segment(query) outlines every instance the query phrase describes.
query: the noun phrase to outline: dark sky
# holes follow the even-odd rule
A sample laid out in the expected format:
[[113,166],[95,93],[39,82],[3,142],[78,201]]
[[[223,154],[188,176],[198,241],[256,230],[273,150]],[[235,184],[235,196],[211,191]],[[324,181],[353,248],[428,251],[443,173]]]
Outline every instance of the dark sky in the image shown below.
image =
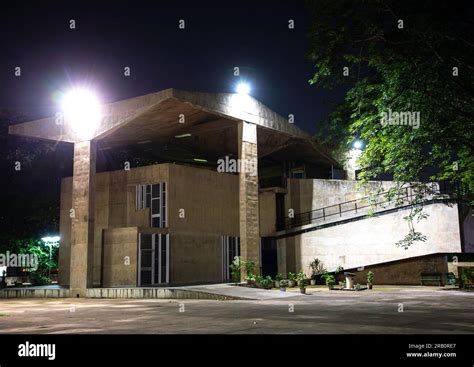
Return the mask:
[[[312,77],[313,67],[306,57],[309,45],[306,36],[310,22],[309,14],[303,1],[241,2],[177,2],[173,1],[142,3],[137,1],[105,3],[97,5],[74,7],[43,1],[28,7],[24,2],[2,9],[0,16],[0,108],[16,109],[35,118],[49,116],[55,111],[54,95],[75,85],[87,85],[96,89],[103,102],[116,101],[172,87],[182,89],[215,92],[233,92],[238,79],[233,76],[233,67],[239,66],[241,77],[248,79],[252,87],[252,95],[282,115],[294,114],[297,125],[310,132],[314,132],[318,121],[325,117],[336,95],[309,85],[307,81]],[[185,19],[185,30],[180,30],[177,23],[181,19]],[[125,66],[131,67],[131,77],[124,77]],[[21,77],[14,76],[14,68],[21,66]],[[294,19],[295,29],[288,29],[288,19]],[[71,30],[68,23],[72,18],[76,23],[76,29]]]

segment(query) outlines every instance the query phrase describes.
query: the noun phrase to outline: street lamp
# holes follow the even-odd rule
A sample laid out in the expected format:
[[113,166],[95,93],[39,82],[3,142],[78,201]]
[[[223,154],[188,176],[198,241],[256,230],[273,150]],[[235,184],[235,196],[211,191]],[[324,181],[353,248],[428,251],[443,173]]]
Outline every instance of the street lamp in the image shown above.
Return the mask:
[[240,82],[237,86],[236,90],[238,94],[247,95],[249,94],[251,89],[249,84],[244,82]]
[[65,120],[72,128],[75,133],[80,137],[84,139],[90,139],[92,138],[101,119],[102,115],[101,105],[99,100],[95,94],[90,90],[83,88],[74,88],[64,95],[61,101],[61,107]]

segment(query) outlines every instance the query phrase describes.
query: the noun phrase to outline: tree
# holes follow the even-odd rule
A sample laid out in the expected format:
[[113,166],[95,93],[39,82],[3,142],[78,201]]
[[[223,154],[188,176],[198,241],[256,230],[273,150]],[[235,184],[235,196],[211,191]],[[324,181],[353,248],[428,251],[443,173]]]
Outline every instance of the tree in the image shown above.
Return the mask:
[[[327,145],[347,150],[355,139],[362,139],[366,145],[360,159],[362,181],[372,179],[386,173],[392,174],[395,181],[402,183],[418,181],[428,172],[430,180],[444,180],[461,183],[463,194],[472,195],[474,188],[474,25],[472,8],[463,8],[453,2],[421,1],[342,1],[320,0],[311,3],[312,23],[309,35],[311,43],[310,58],[318,69],[309,83],[325,88],[346,87],[345,99],[335,109],[320,131],[319,137]],[[382,121],[382,116],[389,113],[419,112],[419,126],[397,125]],[[430,166],[438,169],[430,172]]]
[[[312,23],[309,35],[311,45],[309,56],[317,69],[309,83],[319,87],[332,89],[337,87],[345,89],[345,98],[322,124],[316,138],[331,149],[336,156],[347,151],[356,139],[362,139],[366,146],[359,159],[361,170],[359,177],[363,183],[387,173],[393,176],[398,191],[405,184],[426,180],[451,182],[458,187],[458,195],[473,204],[474,173],[474,52],[473,9],[456,2],[368,0],[344,1],[318,0],[310,3]],[[411,227],[409,234],[401,244],[405,246],[424,238]],[[411,213],[407,219],[413,221],[414,217]],[[415,215],[424,216],[417,209]]]

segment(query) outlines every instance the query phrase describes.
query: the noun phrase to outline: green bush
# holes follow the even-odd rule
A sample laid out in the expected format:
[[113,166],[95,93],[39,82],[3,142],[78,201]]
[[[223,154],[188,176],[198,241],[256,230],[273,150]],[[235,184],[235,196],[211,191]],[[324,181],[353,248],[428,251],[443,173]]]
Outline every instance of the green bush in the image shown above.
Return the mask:
[[265,277],[265,278],[261,276],[257,276],[256,279],[256,283],[259,288],[270,289],[271,289],[273,282],[272,278],[269,276]]
[[298,286],[299,284],[300,288],[304,288],[306,284],[307,280],[307,275],[302,271],[296,275],[297,282],[298,280]]
[[241,268],[242,262],[241,257],[236,256],[233,261],[230,265],[231,274],[232,278],[232,281],[236,283],[239,282],[240,282],[241,274]]
[[297,278],[296,279],[296,274],[292,272],[288,272],[288,280],[295,282],[296,282]]
[[257,265],[255,261],[253,260],[248,260],[243,262],[245,266],[246,271],[248,276],[251,275],[255,274],[255,270]]
[[374,277],[374,273],[371,271],[370,270],[367,274],[367,279],[368,283],[373,283]]
[[316,258],[310,263],[311,273],[312,271],[311,277],[312,279],[316,279],[317,275],[323,274],[326,270],[324,267],[324,264],[317,258]]
[[326,284],[327,285],[332,285],[336,283],[335,277],[332,275],[326,272],[322,277],[325,280]]

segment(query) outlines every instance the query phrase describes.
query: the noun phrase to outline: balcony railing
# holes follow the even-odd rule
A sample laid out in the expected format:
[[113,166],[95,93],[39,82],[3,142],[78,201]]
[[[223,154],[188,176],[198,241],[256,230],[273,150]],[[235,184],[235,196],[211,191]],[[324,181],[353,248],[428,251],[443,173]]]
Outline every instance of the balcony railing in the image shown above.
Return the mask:
[[373,196],[368,196],[358,199],[348,201],[320,208],[310,211],[296,214],[292,217],[284,217],[284,230],[315,223],[323,223],[329,221],[335,221],[339,218],[345,218],[365,215],[382,210],[393,208],[406,206],[421,202],[438,198],[448,198],[450,193],[445,190],[440,190],[439,185],[435,184],[420,194],[419,190],[420,186],[416,185],[407,186],[401,190],[395,198],[387,199],[387,194],[389,191],[382,192]]

